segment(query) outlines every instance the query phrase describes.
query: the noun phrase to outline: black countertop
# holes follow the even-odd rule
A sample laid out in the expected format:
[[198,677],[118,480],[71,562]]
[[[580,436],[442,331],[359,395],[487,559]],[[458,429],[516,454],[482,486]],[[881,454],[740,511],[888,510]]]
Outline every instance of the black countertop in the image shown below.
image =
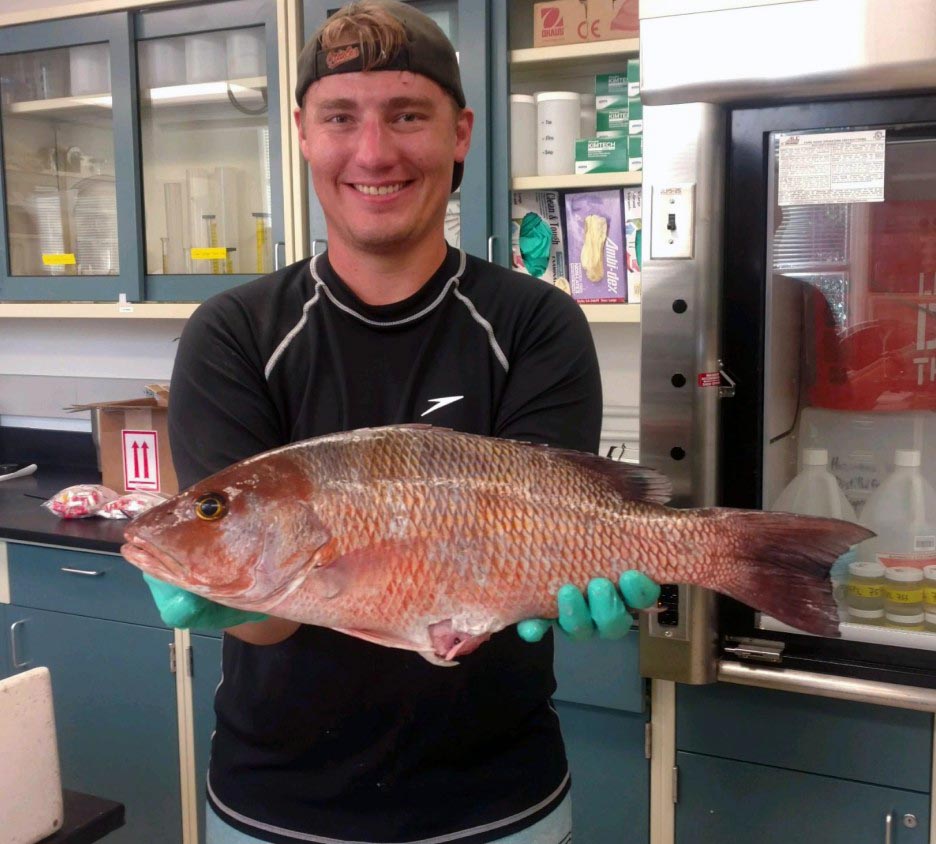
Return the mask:
[[118,553],[123,540],[123,532],[128,522],[97,517],[82,519],[61,519],[42,506],[42,502],[66,487],[81,483],[100,483],[100,475],[93,470],[45,468],[41,465],[33,476],[0,482],[0,539],[13,540],[56,545],[94,551]]

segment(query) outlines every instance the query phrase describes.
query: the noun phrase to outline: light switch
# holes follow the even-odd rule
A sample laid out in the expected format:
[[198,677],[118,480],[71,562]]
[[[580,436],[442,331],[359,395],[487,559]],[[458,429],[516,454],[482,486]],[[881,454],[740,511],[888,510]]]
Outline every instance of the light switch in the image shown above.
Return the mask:
[[653,186],[652,190],[651,227],[651,259],[688,258],[693,257],[694,233],[694,184],[679,184],[681,185]]

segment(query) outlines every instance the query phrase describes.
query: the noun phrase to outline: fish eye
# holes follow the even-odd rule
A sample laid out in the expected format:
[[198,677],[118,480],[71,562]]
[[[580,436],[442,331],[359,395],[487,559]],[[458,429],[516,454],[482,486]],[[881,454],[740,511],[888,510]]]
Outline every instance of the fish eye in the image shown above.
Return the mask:
[[227,500],[225,496],[220,493],[208,493],[196,499],[194,503],[195,513],[199,519],[207,521],[214,521],[223,517],[227,511]]

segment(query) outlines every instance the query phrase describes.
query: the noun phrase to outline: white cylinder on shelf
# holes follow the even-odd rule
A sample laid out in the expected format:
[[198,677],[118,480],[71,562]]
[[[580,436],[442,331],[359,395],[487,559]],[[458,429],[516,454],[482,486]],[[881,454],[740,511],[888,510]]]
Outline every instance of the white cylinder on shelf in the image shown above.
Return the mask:
[[580,128],[578,138],[590,138],[596,136],[596,96],[592,94],[583,93],[579,95],[581,107]]
[[140,66],[141,84],[143,88],[165,87],[183,84],[186,80],[186,60],[184,39],[179,37],[161,38],[142,42],[140,50]]
[[223,80],[227,72],[226,49],[223,34],[210,32],[189,35],[185,37],[186,76],[188,82],[193,83],[197,82],[218,81]]
[[227,71],[229,79],[238,79],[265,76],[265,57],[264,30],[260,28],[250,28],[231,31],[227,33]]
[[579,132],[581,107],[579,93],[566,91],[539,92],[535,96],[537,112],[537,174],[541,176],[569,175],[575,172],[575,141]]
[[513,94],[510,98],[511,177],[535,176],[537,172],[537,115],[535,99],[532,95]]
[[70,91],[73,96],[79,96],[108,93],[111,89],[110,78],[110,53],[107,44],[94,44],[88,45],[73,46],[69,48],[70,70]]

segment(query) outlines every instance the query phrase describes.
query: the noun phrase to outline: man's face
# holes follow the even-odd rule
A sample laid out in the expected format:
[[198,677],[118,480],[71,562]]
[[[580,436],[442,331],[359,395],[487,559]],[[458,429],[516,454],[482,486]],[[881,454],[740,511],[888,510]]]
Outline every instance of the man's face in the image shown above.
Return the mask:
[[405,71],[371,71],[326,76],[309,86],[302,109],[295,112],[301,150],[311,169],[313,184],[328,223],[329,248],[341,247],[354,252],[391,254],[441,239],[454,162],[464,160],[469,150],[473,116],[471,110],[459,110],[449,95],[431,79]]

